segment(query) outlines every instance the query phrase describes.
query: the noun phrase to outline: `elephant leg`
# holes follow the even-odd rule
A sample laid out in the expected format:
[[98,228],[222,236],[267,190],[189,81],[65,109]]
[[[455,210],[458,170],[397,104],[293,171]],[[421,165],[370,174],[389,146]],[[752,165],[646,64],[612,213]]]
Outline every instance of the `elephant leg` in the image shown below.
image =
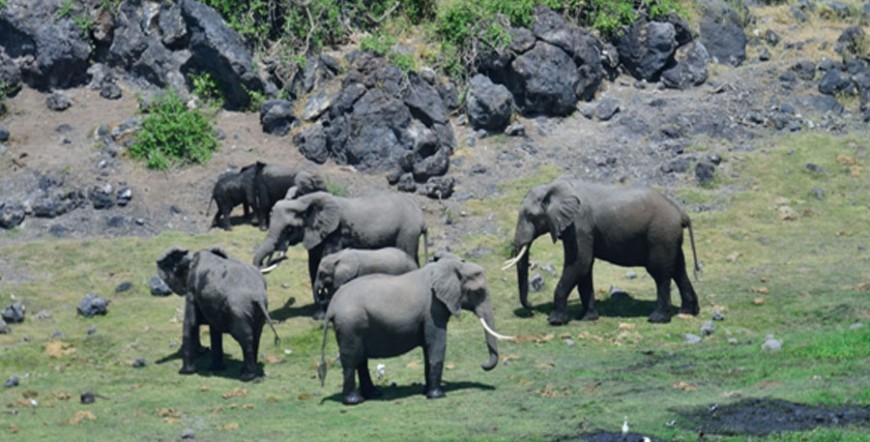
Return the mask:
[[668,323],[671,319],[671,307],[670,292],[671,276],[658,273],[655,274],[651,273],[651,276],[655,279],[657,290],[657,307],[649,317],[647,321],[654,323]]
[[210,370],[215,371],[221,371],[226,368],[223,359],[224,354],[223,353],[222,343],[223,333],[210,325],[209,330],[211,342],[211,352],[212,360]]
[[182,367],[178,372],[182,374],[191,374],[196,372],[194,359],[197,347],[201,347],[199,335],[199,325],[196,308],[192,296],[188,295],[185,298],[185,306],[183,324],[183,337],[181,353],[182,359]]
[[682,250],[679,250],[676,266],[674,280],[680,293],[681,303],[680,313],[696,316],[699,314],[699,305],[697,295],[692,285],[686,270],[685,258]]
[[228,208],[222,207],[219,210],[220,217],[219,226],[225,230],[230,231],[232,230],[232,226],[230,220],[230,216],[232,207]]
[[356,368],[359,376],[360,384],[360,390],[361,394],[364,399],[370,399],[377,398],[382,396],[382,392],[374,386],[368,365],[368,359],[364,359]]
[[321,303],[315,288],[315,283],[318,269],[322,256],[322,246],[318,246],[318,247],[309,251],[308,267],[310,280],[315,308],[313,319],[318,320],[322,320],[325,314],[325,309],[323,303]]
[[425,393],[428,399],[436,399],[446,396],[441,386],[444,361],[444,357],[446,350],[446,329],[445,336],[438,336],[430,339],[424,346],[424,359],[426,380]]
[[579,320],[592,321],[599,319],[599,315],[595,306],[595,298],[592,272],[590,268],[587,274],[581,278],[578,289],[581,301],[582,309],[578,318]]
[[356,389],[355,378],[357,368],[366,359],[363,355],[363,347],[362,338],[352,331],[348,333],[337,326],[335,330],[339,348],[340,357],[343,373],[343,381],[342,402],[346,405],[355,405],[364,401],[364,398],[360,391]]
[[[562,239],[564,252],[564,259],[563,270],[554,293],[553,309],[547,318],[551,325],[563,325],[568,323],[570,319],[567,312],[567,301],[570,294],[579,284],[584,276],[591,278],[592,252],[591,248],[582,250],[578,247],[575,234],[569,229]],[[589,281],[591,286],[591,279]]]

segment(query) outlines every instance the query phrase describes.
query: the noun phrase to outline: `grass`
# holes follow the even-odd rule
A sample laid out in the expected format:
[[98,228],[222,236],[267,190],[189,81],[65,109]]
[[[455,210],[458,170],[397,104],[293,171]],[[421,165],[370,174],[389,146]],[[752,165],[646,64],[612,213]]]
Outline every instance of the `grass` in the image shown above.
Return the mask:
[[[241,357],[238,346],[228,338],[229,370],[215,375],[203,368],[194,376],[177,375],[182,298],[150,296],[146,280],[155,274],[154,261],[167,246],[177,244],[194,249],[220,244],[240,260],[249,260],[263,233],[249,226],[192,236],[169,231],[153,238],[49,240],[23,244],[12,236],[0,243],[0,256],[29,276],[20,283],[0,279],[0,304],[7,305],[12,295],[26,303],[29,317],[9,335],[0,335],[0,377],[19,375],[21,385],[0,390],[0,434],[35,440],[79,440],[176,439],[188,428],[201,440],[337,440],[536,440],[571,439],[591,430],[618,431],[626,415],[633,431],[662,440],[697,441],[697,428],[681,416],[683,411],[750,398],[774,398],[809,404],[870,406],[870,306],[867,302],[870,205],[866,139],[819,134],[774,139],[755,152],[734,154],[720,167],[730,170],[713,188],[670,189],[690,209],[708,204],[715,210],[691,213],[703,272],[695,285],[703,307],[699,317],[677,317],[667,326],[646,323],[655,296],[652,280],[639,268],[637,279],[626,278],[627,269],[597,262],[595,276],[601,319],[593,323],[572,322],[561,328],[545,324],[556,278],[548,275],[544,290],[529,296],[536,309],[532,316],[518,308],[514,273],[498,270],[509,252],[517,207],[528,188],[556,177],[559,170],[550,167],[503,185],[498,198],[467,203],[468,216],[493,219],[497,234],[470,233],[455,246],[462,255],[478,249],[492,251],[476,261],[487,268],[499,331],[520,336],[519,343],[501,343],[501,365],[489,373],[478,368],[487,359],[482,330],[468,312],[450,323],[445,377],[447,398],[431,402],[422,397],[422,354],[417,350],[398,358],[372,362],[386,364],[385,399],[350,408],[340,405],[340,366],[333,362],[323,389],[315,377],[322,328],[309,318],[310,297],[303,250],[291,248],[288,261],[267,277],[271,311],[283,343],[273,347],[268,331],[261,347],[267,379],[249,385],[237,381]],[[864,440],[867,428],[840,427],[752,438],[756,440]],[[106,316],[87,319],[75,315],[76,304],[89,291],[112,300]],[[561,268],[561,246],[542,238],[533,246],[533,261]],[[695,333],[717,308],[727,319],[716,323],[716,332],[695,346],[685,343],[684,334]],[[761,352],[761,345],[768,333],[783,341],[782,352]],[[632,294],[629,301],[609,301],[607,291],[614,284]],[[89,390],[98,394],[96,404],[80,405],[79,394]],[[133,290],[115,295],[113,289],[124,280],[134,282]],[[337,355],[333,332],[329,332],[327,355]],[[711,440],[746,440],[746,436],[707,436]],[[572,295],[568,310],[579,312],[578,296]],[[34,319],[40,309],[52,312],[51,319]],[[825,190],[821,201],[810,192],[814,187]],[[145,368],[132,367],[138,357],[147,360]]]

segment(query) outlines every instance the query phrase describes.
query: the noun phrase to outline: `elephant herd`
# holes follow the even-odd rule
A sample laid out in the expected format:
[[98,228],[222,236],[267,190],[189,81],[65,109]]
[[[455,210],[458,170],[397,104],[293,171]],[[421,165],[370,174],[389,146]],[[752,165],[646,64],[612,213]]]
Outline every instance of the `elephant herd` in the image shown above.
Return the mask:
[[[171,246],[157,260],[158,273],[176,293],[185,297],[181,374],[194,373],[194,354],[206,351],[199,341],[198,326],[208,323],[211,341],[212,370],[223,369],[222,334],[227,332],[241,345],[244,361],[241,380],[257,378],[256,360],[262,329],[267,322],[275,332],[268,311],[265,280],[262,275],[279,265],[288,247],[301,243],[308,252],[308,267],[316,318],[323,320],[323,340],[318,374],[322,384],[328,370],[323,355],[329,323],[334,327],[343,374],[342,402],[349,405],[380,396],[368,369],[368,359],[394,357],[421,346],[424,354],[425,394],[429,399],[441,397],[448,320],[465,309],[478,317],[484,329],[489,358],[481,367],[489,371],[498,364],[498,339],[512,339],[497,333],[485,269],[447,252],[438,252],[429,261],[425,220],[421,209],[411,198],[396,192],[379,193],[351,199],[326,193],[325,181],[320,175],[257,162],[217,181],[212,195],[219,207],[211,225],[229,228],[229,214],[238,204],[256,214],[260,228],[267,231],[265,238],[255,249],[252,265],[235,260],[219,247],[193,252]],[[613,187],[564,178],[532,188],[521,203],[514,237],[515,257],[506,262],[504,269],[516,265],[520,302],[527,310],[530,248],[534,240],[547,233],[564,247],[564,264],[548,320],[553,326],[568,323],[567,298],[576,286],[581,298],[581,320],[597,320],[592,275],[595,257],[621,266],[644,266],[657,285],[657,306],[648,321],[662,324],[671,318],[670,284],[673,279],[681,295],[681,313],[699,314],[698,299],[688,276],[682,247],[684,227],[689,229],[695,269],[699,271],[691,223],[686,213],[657,191],[644,187]],[[418,256],[420,239],[424,244],[423,267]]]

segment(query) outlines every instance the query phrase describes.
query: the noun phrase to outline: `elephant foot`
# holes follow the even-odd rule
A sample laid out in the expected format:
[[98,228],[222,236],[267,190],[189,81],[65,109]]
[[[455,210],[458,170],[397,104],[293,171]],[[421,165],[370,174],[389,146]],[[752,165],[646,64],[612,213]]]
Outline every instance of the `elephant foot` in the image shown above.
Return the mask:
[[362,389],[361,394],[364,399],[372,399],[379,398],[383,396],[383,394],[381,390],[372,386],[371,388]]
[[434,399],[443,398],[445,395],[444,391],[440,388],[435,388],[428,391],[427,391],[426,395],[428,399]]
[[179,371],[178,373],[184,375],[188,375],[192,374],[196,372],[195,366],[191,365],[184,365]]
[[527,301],[521,301],[521,303],[522,307],[528,310],[533,310],[533,306]]
[[361,403],[364,401],[364,397],[360,393],[359,391],[354,391],[350,393],[343,396],[342,403],[345,405],[356,405]]
[[258,378],[256,372],[244,371],[240,376],[240,380],[243,382],[249,382],[254,380]]
[[554,326],[567,324],[570,319],[566,312],[562,311],[553,311],[548,315],[548,320],[549,324]]
[[648,322],[655,323],[669,323],[671,320],[671,315],[668,313],[658,309],[657,309],[648,317]]
[[682,306],[680,310],[681,315],[682,314],[686,314],[694,316],[697,316],[699,313],[699,308],[697,304],[694,305],[686,306]]
[[592,309],[581,313],[578,318],[579,320],[586,321],[594,321],[599,319],[599,315],[597,311],[598,310]]

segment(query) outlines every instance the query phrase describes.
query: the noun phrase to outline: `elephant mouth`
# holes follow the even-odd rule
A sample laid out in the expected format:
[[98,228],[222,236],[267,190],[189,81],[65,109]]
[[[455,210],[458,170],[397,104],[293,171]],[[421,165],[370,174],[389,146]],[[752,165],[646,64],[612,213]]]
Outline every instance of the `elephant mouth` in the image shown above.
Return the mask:
[[286,255],[282,253],[282,255],[276,258],[269,260],[264,267],[260,269],[261,273],[265,274],[270,272],[276,268],[284,260],[288,259]]

